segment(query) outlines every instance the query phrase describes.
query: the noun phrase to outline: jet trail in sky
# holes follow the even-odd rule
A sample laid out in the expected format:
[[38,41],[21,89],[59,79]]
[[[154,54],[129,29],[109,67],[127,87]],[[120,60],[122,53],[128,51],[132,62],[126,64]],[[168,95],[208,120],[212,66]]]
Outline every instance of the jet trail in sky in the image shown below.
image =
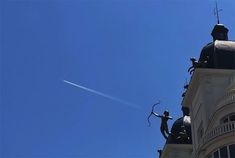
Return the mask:
[[71,82],[66,80],[63,80],[63,82],[64,82],[71,85],[79,88],[84,90],[95,94],[109,99],[116,101],[129,106],[133,108],[140,109],[140,106],[126,101],[113,96],[111,96],[107,94],[91,89],[77,84]]

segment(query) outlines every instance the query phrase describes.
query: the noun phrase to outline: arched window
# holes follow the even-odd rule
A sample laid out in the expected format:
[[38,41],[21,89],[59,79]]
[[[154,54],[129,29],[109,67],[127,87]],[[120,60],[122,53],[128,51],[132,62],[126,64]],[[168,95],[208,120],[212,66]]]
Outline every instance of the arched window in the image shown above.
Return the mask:
[[235,113],[232,113],[227,115],[221,119],[221,123],[226,123],[230,122],[235,121]]

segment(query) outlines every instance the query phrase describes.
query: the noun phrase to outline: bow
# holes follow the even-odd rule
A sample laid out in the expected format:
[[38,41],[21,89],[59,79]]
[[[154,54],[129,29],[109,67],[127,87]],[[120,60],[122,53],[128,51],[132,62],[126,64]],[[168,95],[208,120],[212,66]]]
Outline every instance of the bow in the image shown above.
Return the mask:
[[148,126],[150,127],[151,125],[150,118],[152,115],[154,111],[155,106],[161,103],[160,102],[159,100],[158,102],[153,105],[152,108],[151,112],[147,119],[149,124]]

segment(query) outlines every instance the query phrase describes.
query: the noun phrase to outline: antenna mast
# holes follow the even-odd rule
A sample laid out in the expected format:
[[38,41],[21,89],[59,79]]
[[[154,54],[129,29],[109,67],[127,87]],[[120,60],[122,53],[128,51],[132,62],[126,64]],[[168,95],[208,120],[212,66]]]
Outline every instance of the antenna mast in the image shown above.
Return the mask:
[[222,9],[218,9],[217,1],[215,1],[216,5],[216,8],[214,10],[214,14],[216,15],[217,19],[217,24],[221,23],[220,22],[219,17],[219,12],[223,10]]

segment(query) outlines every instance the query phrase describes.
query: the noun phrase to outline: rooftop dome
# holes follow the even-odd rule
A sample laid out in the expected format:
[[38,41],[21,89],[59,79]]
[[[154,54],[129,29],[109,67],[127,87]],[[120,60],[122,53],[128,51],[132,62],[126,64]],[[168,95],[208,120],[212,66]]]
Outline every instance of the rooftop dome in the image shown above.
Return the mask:
[[171,133],[168,138],[166,143],[169,144],[192,144],[191,129],[191,123],[189,113],[189,109],[185,107],[182,107],[182,109],[184,116],[176,120],[173,125],[171,129]]
[[228,34],[227,34],[229,30],[222,24],[216,24],[213,29],[211,33],[212,37],[213,37],[213,41],[218,40],[228,40]]
[[228,29],[222,24],[216,24],[211,34],[213,38],[213,42],[212,42],[208,44],[202,49],[201,54],[199,60],[199,62],[203,63],[207,63],[201,68],[206,68],[225,69],[235,69],[235,42],[233,41],[228,41],[228,37],[227,32],[228,34]]

